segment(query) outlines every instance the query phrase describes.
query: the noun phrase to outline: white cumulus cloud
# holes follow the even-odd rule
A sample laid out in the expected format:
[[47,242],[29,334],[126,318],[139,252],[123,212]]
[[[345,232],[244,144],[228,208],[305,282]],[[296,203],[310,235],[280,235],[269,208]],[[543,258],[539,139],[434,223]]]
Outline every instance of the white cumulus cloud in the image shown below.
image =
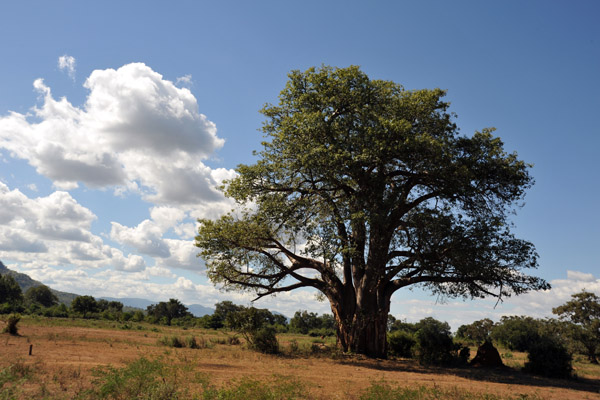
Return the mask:
[[110,234],[111,239],[125,245],[133,247],[136,251],[146,255],[165,258],[170,256],[170,251],[168,246],[162,236],[163,232],[158,225],[149,220],[145,220],[136,227],[130,228],[122,225],[116,222],[112,222],[112,228]]
[[140,271],[146,268],[143,258],[135,255],[125,256],[121,250],[106,245],[101,238],[91,232],[92,223],[98,218],[92,211],[78,203],[68,192],[56,191],[44,197],[30,198],[17,189],[11,189],[0,181],[0,260],[13,260],[28,268],[38,268],[42,266],[73,265],[83,268],[111,267],[125,271]]
[[[55,99],[49,87],[39,78],[33,85],[42,97],[42,104],[32,109],[31,114],[11,113],[0,118],[0,147],[9,151],[12,156],[27,160],[39,173],[51,179],[58,188],[70,190],[82,183],[91,188],[115,187],[120,195],[130,190],[141,192],[145,199],[158,204],[172,204],[199,207],[204,204],[225,202],[224,197],[216,188],[223,176],[232,176],[233,170],[212,170],[202,163],[223,145],[225,141],[218,137],[215,125],[199,112],[196,98],[188,89],[179,87],[142,63],[131,63],[116,69],[95,70],[83,84],[90,92],[83,107],[75,107],[65,98]],[[65,58],[65,68],[70,65]]]

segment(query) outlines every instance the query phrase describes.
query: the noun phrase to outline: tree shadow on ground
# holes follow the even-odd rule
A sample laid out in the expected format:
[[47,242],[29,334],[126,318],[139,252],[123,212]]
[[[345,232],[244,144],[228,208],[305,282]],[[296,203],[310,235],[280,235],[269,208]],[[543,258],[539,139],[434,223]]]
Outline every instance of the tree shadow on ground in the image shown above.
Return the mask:
[[389,371],[408,372],[425,374],[452,375],[465,379],[495,383],[515,385],[558,388],[588,392],[596,394],[600,393],[600,379],[579,377],[570,379],[549,378],[531,375],[507,366],[499,368],[492,368],[465,366],[466,367],[448,367],[426,366],[420,365],[417,361],[405,359],[391,360],[365,359],[349,359],[347,360],[339,360],[339,364],[356,366],[384,371]]

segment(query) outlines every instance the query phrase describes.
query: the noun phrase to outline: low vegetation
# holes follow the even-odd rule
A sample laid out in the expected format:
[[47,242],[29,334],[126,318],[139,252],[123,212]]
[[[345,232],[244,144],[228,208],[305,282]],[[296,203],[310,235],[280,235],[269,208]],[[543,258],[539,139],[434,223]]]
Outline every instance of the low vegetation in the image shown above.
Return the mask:
[[[334,337],[317,337],[289,332],[276,334],[278,354],[262,354],[242,336],[226,329],[217,330],[193,327],[159,326],[143,322],[133,325],[131,329],[121,329],[121,323],[107,320],[51,318],[25,315],[20,322],[20,336],[6,336],[0,350],[7,356],[0,359],[0,399],[125,399],[136,398],[159,399],[327,399],[331,398],[370,399],[546,399],[548,393],[558,393],[553,398],[586,398],[569,396],[574,393],[559,388],[600,379],[600,366],[590,363],[585,355],[577,356],[572,363],[579,380],[552,379],[542,381],[528,377],[528,354],[499,347],[500,352],[509,368],[504,372],[489,372],[462,367],[453,360],[449,367],[422,365],[418,355],[424,345],[416,339],[412,349],[412,359],[401,357],[384,360],[370,360],[362,356],[341,353],[336,346]],[[435,327],[445,328],[444,324],[429,319],[416,324],[405,324],[415,330],[412,337],[423,337],[419,327],[438,334]],[[453,357],[458,357],[454,337],[447,349]],[[34,347],[33,356],[26,356],[30,342]],[[405,335],[408,331],[394,331],[390,336]],[[525,384],[529,378],[536,385],[533,389]],[[498,378],[506,383],[497,385]]]

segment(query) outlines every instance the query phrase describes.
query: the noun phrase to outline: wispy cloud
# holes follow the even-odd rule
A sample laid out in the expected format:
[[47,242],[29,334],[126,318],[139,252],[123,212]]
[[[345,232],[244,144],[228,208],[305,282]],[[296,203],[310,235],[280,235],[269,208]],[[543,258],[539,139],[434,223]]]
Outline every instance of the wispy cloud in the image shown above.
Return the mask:
[[69,77],[74,81],[75,79],[76,65],[76,61],[74,57],[65,54],[65,55],[59,57],[58,60],[58,66],[61,71],[66,71]]
[[176,80],[176,85],[189,88],[190,87],[193,85],[192,77],[191,74],[187,74],[187,75],[180,77],[179,76]]

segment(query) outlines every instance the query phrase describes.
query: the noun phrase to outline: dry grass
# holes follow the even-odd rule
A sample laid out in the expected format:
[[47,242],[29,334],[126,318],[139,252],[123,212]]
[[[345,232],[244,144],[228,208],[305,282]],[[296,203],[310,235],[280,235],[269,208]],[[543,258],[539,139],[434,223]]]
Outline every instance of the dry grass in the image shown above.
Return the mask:
[[[305,336],[284,334],[278,337],[285,354],[274,356],[253,352],[240,345],[227,344],[232,334],[207,330],[164,327],[133,323],[127,330],[114,322],[35,319],[24,318],[19,325],[20,336],[0,335],[0,398],[38,398],[61,399],[82,398],[85,393],[94,387],[95,371],[103,367],[123,368],[139,359],[158,360],[169,368],[169,378],[192,397],[206,389],[207,381],[213,388],[225,388],[244,379],[262,382],[275,382],[279,379],[292,380],[305,388],[306,398],[325,399],[358,399],[378,385],[393,387],[425,388],[447,394],[437,398],[447,398],[450,393],[459,393],[451,398],[528,399],[600,399],[600,368],[578,360],[575,365],[579,380],[566,381],[532,377],[511,369],[502,370],[425,368],[410,360],[374,360],[356,356],[352,357],[329,351],[335,345],[335,339],[327,338],[323,341]],[[164,337],[196,338],[199,349],[168,347],[161,343]],[[522,366],[526,358],[525,354],[500,350],[505,363],[512,368]],[[29,345],[33,345],[33,355],[28,355]]]

